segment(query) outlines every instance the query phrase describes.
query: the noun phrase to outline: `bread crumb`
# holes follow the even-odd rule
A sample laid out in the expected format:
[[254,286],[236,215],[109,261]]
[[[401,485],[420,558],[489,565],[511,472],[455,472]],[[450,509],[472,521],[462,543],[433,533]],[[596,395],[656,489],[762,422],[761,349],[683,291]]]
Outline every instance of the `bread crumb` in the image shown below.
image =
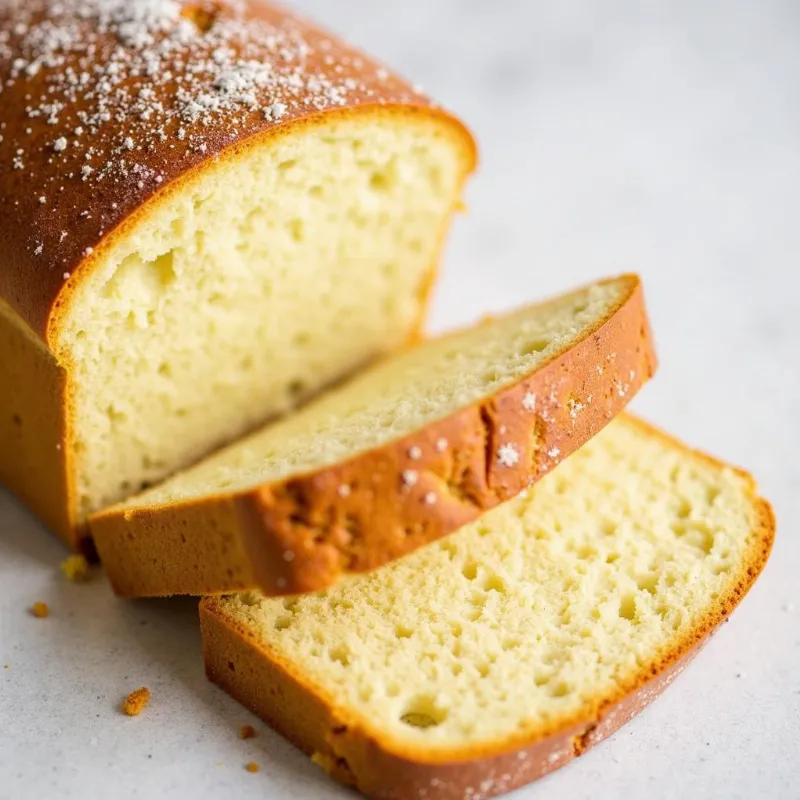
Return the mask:
[[46,602],[35,602],[32,607],[31,610],[32,615],[38,618],[45,618],[49,616],[49,608]]
[[248,762],[245,767],[246,770],[251,773],[255,773],[259,772],[259,765],[254,762]]
[[254,738],[256,735],[256,731],[252,725],[245,725],[241,727],[239,735],[240,735],[240,738],[244,740]]
[[123,704],[122,709],[125,714],[129,716],[138,716],[144,708],[149,704],[150,698],[150,690],[146,687],[140,687],[129,694],[126,698]]
[[71,555],[60,564],[60,568],[67,580],[78,583],[87,582],[91,576],[90,565],[84,556],[80,555]]

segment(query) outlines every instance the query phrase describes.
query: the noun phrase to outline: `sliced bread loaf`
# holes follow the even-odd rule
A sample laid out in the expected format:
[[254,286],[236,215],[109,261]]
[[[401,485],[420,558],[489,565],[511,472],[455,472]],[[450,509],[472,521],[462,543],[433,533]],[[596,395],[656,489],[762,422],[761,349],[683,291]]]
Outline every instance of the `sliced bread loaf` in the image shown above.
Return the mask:
[[117,594],[129,596],[218,593],[259,586],[267,595],[316,591],[331,584],[342,573],[372,569],[458,528],[530,485],[602,428],[653,373],[655,363],[640,283],[635,276],[622,276],[418,346],[367,371],[321,399],[137,497],[94,516],[89,523],[99,552]]
[[435,544],[370,575],[350,578],[325,593],[277,600],[254,593],[202,600],[201,619],[208,676],[310,755],[331,775],[380,800],[481,800],[523,785],[564,764],[629,720],[667,686],[745,594],[765,564],[775,534],[773,513],[745,474],[688,449],[641,422],[623,415],[531,490]]
[[446,229],[475,160],[475,144],[463,125],[385,67],[291,12],[258,0],[223,2],[172,0],[24,0],[0,3],[0,384],[0,478],[70,544],[79,545],[88,515],[174,473],[417,335]]

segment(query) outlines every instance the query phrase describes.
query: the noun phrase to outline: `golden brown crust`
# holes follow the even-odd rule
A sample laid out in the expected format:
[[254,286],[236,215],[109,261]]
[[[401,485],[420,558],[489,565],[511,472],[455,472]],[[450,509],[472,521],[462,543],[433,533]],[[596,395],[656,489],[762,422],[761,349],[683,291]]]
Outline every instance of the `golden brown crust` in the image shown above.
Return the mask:
[[[208,167],[224,153],[226,159],[298,124],[314,124],[321,116],[365,114],[424,114],[450,125],[474,165],[476,146],[464,127],[409,84],[357,50],[293,14],[256,0],[171,0],[163,6],[181,13],[148,26],[125,16],[124,3],[108,20],[89,3],[28,0],[23,4],[0,7],[0,193],[0,250],[3,254],[0,295],[53,349],[59,316],[74,287],[101,254],[153,202],[160,201],[195,173]],[[57,48],[41,23],[54,27],[68,44]],[[151,70],[149,64],[165,43],[171,50]],[[267,65],[267,73],[255,71],[252,64]],[[87,58],[86,47],[94,48],[95,58]]]
[[69,500],[68,448],[65,437],[66,379],[64,370],[58,366],[55,359],[5,304],[0,301],[0,481],[7,486],[52,530],[70,547],[79,547],[81,536],[74,524],[72,506]]
[[117,596],[167,596],[178,593],[174,587],[187,587],[186,594],[202,594],[205,586],[233,586],[235,591],[251,588],[258,584],[250,557],[244,546],[233,500],[225,498],[210,504],[199,504],[185,508],[182,514],[162,523],[157,515],[139,516],[136,525],[129,524],[123,519],[99,516],[94,534],[100,557],[111,585]]
[[342,573],[369,571],[454,531],[538,480],[606,425],[653,374],[656,363],[640,281],[628,275],[628,291],[612,311],[572,347],[501,392],[443,418],[410,435],[321,470],[232,495],[211,496],[169,505],[103,511],[89,520],[92,534],[112,585],[120,596],[223,593],[258,586],[265,594],[289,594],[319,590],[334,583]]
[[[420,747],[394,740],[338,705],[338,701],[305,677],[300,666],[284,662],[253,633],[231,619],[218,599],[211,597],[201,600],[200,615],[207,675],[215,682],[309,755],[335,779],[354,786],[374,800],[410,800],[423,796],[428,800],[482,800],[524,785],[565,764],[616,731],[652,701],[671,683],[745,596],[764,567],[774,539],[775,519],[769,503],[756,495],[754,482],[744,473],[748,480],[753,512],[753,539],[749,552],[727,592],[709,607],[704,619],[671,648],[631,678],[620,683],[614,693],[587,704],[581,715],[502,740],[460,749]],[[726,466],[708,456],[684,447],[674,439],[625,414],[628,422],[721,469]]]

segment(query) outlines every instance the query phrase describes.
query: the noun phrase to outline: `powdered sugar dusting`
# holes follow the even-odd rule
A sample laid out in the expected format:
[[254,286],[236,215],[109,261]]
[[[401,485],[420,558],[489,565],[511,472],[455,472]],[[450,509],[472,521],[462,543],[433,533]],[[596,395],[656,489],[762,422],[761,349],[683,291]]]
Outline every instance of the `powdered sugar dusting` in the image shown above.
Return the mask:
[[569,414],[572,420],[575,420],[580,412],[584,409],[584,404],[575,398],[570,398],[568,401],[568,408]]
[[[112,186],[134,187],[145,193],[162,185],[170,171],[164,169],[164,157],[176,164],[217,151],[248,133],[301,115],[364,102],[416,102],[412,89],[396,81],[386,85],[389,74],[328,40],[289,14],[275,12],[247,0],[16,0],[0,10],[0,170],[28,171],[28,178],[39,180],[35,194],[67,204],[79,193],[64,188],[84,184],[87,199]],[[32,135],[41,124],[47,125],[48,136]],[[50,243],[31,239],[31,250]],[[70,208],[74,216],[84,209]]]
[[510,443],[502,444],[498,449],[498,460],[503,466],[512,467],[518,463],[520,459],[520,455],[518,450],[514,444]]
[[404,485],[410,487],[416,485],[419,479],[418,473],[415,470],[407,469],[402,471],[401,476],[402,481]]

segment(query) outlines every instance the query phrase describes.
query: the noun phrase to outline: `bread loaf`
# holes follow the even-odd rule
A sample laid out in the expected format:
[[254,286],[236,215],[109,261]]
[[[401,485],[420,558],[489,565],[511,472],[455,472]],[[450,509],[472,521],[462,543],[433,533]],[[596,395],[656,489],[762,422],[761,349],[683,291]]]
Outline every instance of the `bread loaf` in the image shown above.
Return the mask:
[[764,566],[774,537],[774,516],[747,475],[692,451],[624,414],[533,488],[448,537],[370,575],[351,578],[324,593],[283,599],[266,598],[254,592],[201,601],[201,623],[208,676],[310,755],[327,772],[377,800],[482,800],[520,786],[564,765],[627,722],[665,688],[738,604]]
[[444,232],[475,159],[474,142],[461,124],[383,66],[300,18],[255,0],[2,0],[0,12],[0,477],[68,543],[79,544],[87,515],[150,485],[414,336],[420,324]]
[[342,573],[370,570],[458,528],[541,477],[605,425],[655,371],[655,361],[640,283],[635,276],[622,276],[425,343],[386,360],[309,405],[138,496],[93,516],[89,523],[108,576],[117,593],[124,596],[216,593],[257,586],[270,595],[314,591],[332,584]]

